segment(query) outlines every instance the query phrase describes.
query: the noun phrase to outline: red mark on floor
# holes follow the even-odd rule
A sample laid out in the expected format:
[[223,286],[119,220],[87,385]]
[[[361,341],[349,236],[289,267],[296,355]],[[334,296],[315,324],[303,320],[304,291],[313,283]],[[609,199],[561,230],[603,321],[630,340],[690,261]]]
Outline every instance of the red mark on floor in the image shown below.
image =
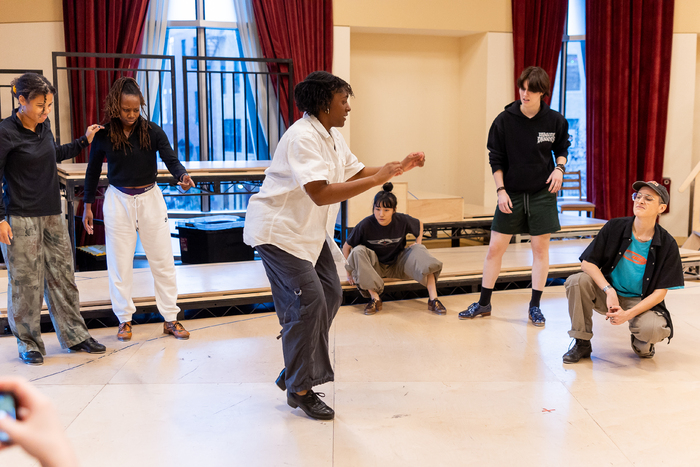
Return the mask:
[[554,411],[557,409],[549,409],[543,408],[542,411],[544,413],[549,413]]

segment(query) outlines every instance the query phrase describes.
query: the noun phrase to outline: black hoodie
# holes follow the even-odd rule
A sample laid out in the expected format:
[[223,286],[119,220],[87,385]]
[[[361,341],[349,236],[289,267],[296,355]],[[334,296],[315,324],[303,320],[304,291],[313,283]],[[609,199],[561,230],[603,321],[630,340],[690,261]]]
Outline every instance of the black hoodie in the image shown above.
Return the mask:
[[515,101],[505,107],[504,111],[494,120],[489,132],[487,147],[489,151],[489,161],[493,171],[502,170],[504,174],[504,185],[508,192],[517,193],[535,193],[547,187],[546,181],[554,169],[556,157],[567,157],[569,145],[568,122],[561,114],[550,109],[546,103],[542,101],[539,112],[532,118],[526,117],[520,110],[521,101]]

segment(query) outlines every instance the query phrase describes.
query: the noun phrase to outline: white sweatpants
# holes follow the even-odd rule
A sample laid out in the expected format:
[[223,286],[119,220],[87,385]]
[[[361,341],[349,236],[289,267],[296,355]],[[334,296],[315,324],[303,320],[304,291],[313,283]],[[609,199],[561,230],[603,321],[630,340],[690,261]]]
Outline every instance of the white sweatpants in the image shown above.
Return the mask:
[[166,205],[161,192],[157,186],[142,194],[134,196],[125,194],[110,185],[106,191],[103,210],[104,214],[106,246],[110,294],[113,310],[121,323],[130,321],[136,309],[131,296],[133,277],[133,263],[138,233],[140,238],[153,276],[157,308],[166,321],[175,321],[180,310],[177,304],[177,290],[176,275]]

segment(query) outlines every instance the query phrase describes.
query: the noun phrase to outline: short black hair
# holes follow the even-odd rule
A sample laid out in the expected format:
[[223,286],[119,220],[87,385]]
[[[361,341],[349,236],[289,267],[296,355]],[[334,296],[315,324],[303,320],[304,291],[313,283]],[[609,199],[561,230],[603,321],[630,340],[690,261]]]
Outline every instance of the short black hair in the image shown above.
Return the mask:
[[19,96],[23,96],[28,102],[40,95],[46,96],[48,94],[56,95],[56,88],[49,82],[47,78],[42,75],[34,73],[26,73],[14,79],[11,83],[12,95],[19,100]]
[[373,207],[382,207],[392,209],[396,209],[398,203],[396,196],[392,192],[393,188],[393,184],[391,182],[387,182],[382,186],[382,190],[375,195]]
[[543,97],[549,95],[550,89],[550,79],[545,70],[539,67],[530,66],[523,71],[517,81],[517,86],[521,89],[525,90],[525,81],[528,81],[528,91],[542,93]]
[[335,93],[342,92],[347,92],[349,96],[354,96],[351,86],[342,79],[330,73],[323,71],[314,71],[308,75],[305,79],[296,85],[294,91],[294,96],[295,102],[300,111],[305,112],[311,115],[318,117],[319,112],[328,109]]

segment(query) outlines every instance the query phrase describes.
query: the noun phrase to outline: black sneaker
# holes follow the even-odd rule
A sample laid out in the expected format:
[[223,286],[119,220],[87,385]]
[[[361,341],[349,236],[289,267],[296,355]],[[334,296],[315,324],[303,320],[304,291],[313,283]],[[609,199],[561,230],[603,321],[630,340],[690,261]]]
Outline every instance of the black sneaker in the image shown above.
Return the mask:
[[31,365],[42,365],[44,361],[42,354],[38,351],[26,351],[28,352],[23,352],[19,354],[20,359],[26,364]]
[[106,349],[105,345],[99,344],[94,338],[90,337],[82,342],[76,345],[70,347],[69,350],[75,352],[84,351],[88,353],[105,353]]
[[316,393],[312,390],[309,390],[303,397],[288,390],[287,397],[288,405],[293,408],[300,408],[311,418],[322,420],[330,420],[334,418],[334,411],[321,400],[320,397],[325,397],[325,394],[321,393]]
[[631,346],[634,352],[641,358],[653,358],[655,354],[655,347],[654,343],[650,344],[650,349],[648,353],[643,354],[638,350],[634,344],[635,338],[636,340],[635,335],[631,334]]
[[535,326],[540,327],[545,327],[545,318],[542,313],[539,307],[533,306],[530,307],[528,312],[529,318]]
[[590,340],[579,339],[575,339],[574,344],[563,356],[563,363],[576,363],[582,358],[590,358],[592,352],[592,348]]
[[478,302],[474,302],[466,309],[458,314],[459,319],[472,319],[478,316],[490,316],[492,308],[491,303],[485,306],[481,306]]

